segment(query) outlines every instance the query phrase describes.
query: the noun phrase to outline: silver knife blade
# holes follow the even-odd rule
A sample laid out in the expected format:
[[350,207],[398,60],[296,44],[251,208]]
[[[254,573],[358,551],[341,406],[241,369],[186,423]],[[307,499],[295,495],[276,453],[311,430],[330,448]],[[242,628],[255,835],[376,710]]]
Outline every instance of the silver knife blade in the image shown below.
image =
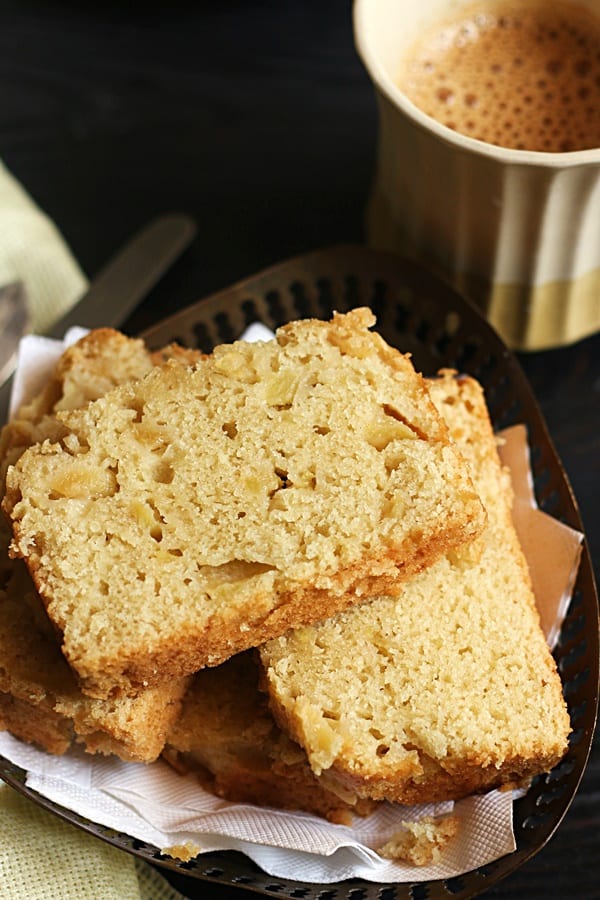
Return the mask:
[[0,287],[0,384],[10,375],[16,364],[16,356],[19,340],[27,332],[29,325],[29,318],[25,291],[23,283],[19,281]]
[[[192,241],[196,233],[196,224],[192,218],[184,214],[168,214],[152,221],[133,236],[123,248],[101,271],[84,295],[73,308],[46,332],[46,336],[62,339],[66,330],[75,325],[87,328],[120,326],[127,317]],[[0,388],[0,425],[7,420],[12,382],[12,371]]]
[[92,285],[78,303],[46,332],[47,336],[61,338],[69,327],[76,325],[87,328],[106,327],[119,327],[189,244],[196,234],[196,225],[193,219],[183,214],[170,214],[155,219],[134,235],[122,249],[95,278]]

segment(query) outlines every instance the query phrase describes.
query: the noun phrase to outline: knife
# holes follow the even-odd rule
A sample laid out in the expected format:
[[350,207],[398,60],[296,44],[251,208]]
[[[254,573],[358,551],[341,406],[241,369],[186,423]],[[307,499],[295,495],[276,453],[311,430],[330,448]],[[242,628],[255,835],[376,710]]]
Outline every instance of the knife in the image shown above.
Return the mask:
[[[46,332],[46,336],[61,339],[69,328],[76,325],[86,328],[107,327],[118,327],[134,309],[193,240],[197,229],[194,220],[185,214],[169,214],[157,218],[137,232],[107,265],[100,272],[82,298]],[[0,423],[7,420],[12,382],[12,371],[0,388]]]
[[152,221],[134,236],[97,276],[92,285],[79,302],[46,332],[47,336],[62,339],[67,329],[76,325],[87,328],[119,326],[135,308],[190,243],[196,232],[195,222],[188,216],[181,214],[170,214]]
[[18,281],[0,287],[0,385],[9,377],[16,365],[16,357],[19,340],[27,331],[29,327],[29,318],[26,297],[23,282]]

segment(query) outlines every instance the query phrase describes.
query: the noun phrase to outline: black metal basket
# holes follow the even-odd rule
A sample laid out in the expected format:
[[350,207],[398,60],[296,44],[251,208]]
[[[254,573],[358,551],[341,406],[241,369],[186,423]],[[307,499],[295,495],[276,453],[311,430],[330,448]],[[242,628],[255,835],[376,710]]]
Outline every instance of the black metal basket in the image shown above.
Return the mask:
[[[416,368],[428,376],[444,367],[473,375],[483,385],[495,429],[518,423],[527,425],[536,498],[541,509],[577,530],[583,531],[577,504],[534,397],[518,362],[475,308],[420,267],[387,254],[360,247],[341,247],[316,252],[282,263],[195,304],[146,331],[143,336],[153,348],[174,340],[209,352],[216,344],[237,339],[249,324],[258,321],[273,329],[291,320],[306,317],[329,318],[333,310],[341,312],[360,305],[370,306],[377,317],[377,329],[390,344],[411,353]],[[357,879],[324,886],[270,877],[243,855],[231,851],[205,854],[185,863],[161,856],[159,849],[89,821],[34,792],[25,785],[26,772],[0,756],[0,777],[41,805],[96,836],[153,863],[200,881],[245,888],[257,895],[314,900],[434,900],[438,898],[473,898],[519,867],[545,845],[562,820],[575,795],[589,756],[597,713],[599,676],[598,603],[589,551],[585,542],[572,600],[555,652],[573,728],[567,757],[549,774],[536,779],[527,793],[513,805],[517,849],[512,854],[456,878],[437,881],[382,885]]]

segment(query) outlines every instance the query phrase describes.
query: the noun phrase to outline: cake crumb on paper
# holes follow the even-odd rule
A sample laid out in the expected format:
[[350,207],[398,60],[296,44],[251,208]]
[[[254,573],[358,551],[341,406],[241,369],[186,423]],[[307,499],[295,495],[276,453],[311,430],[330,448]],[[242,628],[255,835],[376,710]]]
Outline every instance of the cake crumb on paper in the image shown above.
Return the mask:
[[179,860],[183,862],[188,862],[198,856],[202,849],[197,845],[191,842],[186,842],[186,843],[165,848],[161,850],[162,855],[168,856]]
[[439,861],[443,851],[451,839],[455,837],[459,829],[459,818],[453,814],[438,818],[426,816],[417,821],[402,822],[402,827],[381,847],[377,849],[377,853],[384,858],[394,860],[401,860],[411,863],[416,866],[424,866]]

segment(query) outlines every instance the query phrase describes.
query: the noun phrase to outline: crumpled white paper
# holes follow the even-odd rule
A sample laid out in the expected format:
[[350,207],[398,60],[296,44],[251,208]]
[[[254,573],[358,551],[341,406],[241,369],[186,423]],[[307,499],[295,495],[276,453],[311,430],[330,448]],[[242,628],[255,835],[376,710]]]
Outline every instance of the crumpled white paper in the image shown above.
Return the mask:
[[498,792],[468,799],[454,805],[454,813],[460,820],[458,836],[450,842],[441,864],[418,868],[379,858],[373,849],[391,838],[403,822],[425,814],[434,815],[452,811],[451,803],[408,808],[384,804],[368,818],[355,817],[353,828],[331,824],[316,816],[231,803],[204,792],[192,775],[180,776],[161,761],[149,765],[124,763],[115,758],[91,757],[73,751],[64,757],[54,757],[22,743],[7,734],[0,734],[0,753],[28,771],[27,785],[42,795],[102,825],[109,826],[162,849],[187,844],[201,852],[229,849],[242,851],[270,875],[308,882],[329,883],[356,877],[380,883],[448,878],[501,857],[515,848],[512,826],[512,795]]
[[[412,882],[451,878],[493,861],[513,851],[516,845],[512,827],[512,794],[498,791],[457,802],[408,807],[383,803],[369,818],[355,817],[352,827],[332,824],[315,816],[227,802],[204,791],[193,775],[181,776],[161,761],[148,765],[122,762],[118,759],[90,756],[76,750],[58,758],[16,740],[8,733],[0,733],[0,753],[27,771],[27,785],[49,799],[97,823],[113,828],[164,850],[188,844],[194,853],[231,849],[243,852],[271,876],[324,884],[356,877],[377,883]],[[525,431],[519,426],[506,432],[502,456],[514,474],[517,526],[533,572],[544,629],[551,645],[558,634],[567,606],[579,559],[581,536],[538,510],[531,492]],[[422,867],[381,859],[374,850],[389,840],[405,821],[414,821],[425,815],[439,815],[451,812],[460,819],[458,834],[447,846],[439,863]],[[16,408],[35,391],[66,345],[30,335],[21,345],[11,410]],[[537,546],[548,552],[548,539],[560,554],[561,566],[546,567],[538,565]],[[272,333],[257,323],[243,335],[247,340],[268,339]],[[64,342],[73,343],[83,332],[71,329]],[[537,528],[544,530],[542,544],[537,536]]]
[[14,373],[9,406],[9,418],[11,418],[19,407],[30,400],[42,390],[49,374],[57,363],[63,351],[86,334],[87,330],[82,328],[74,327],[67,332],[62,342],[54,339],[36,335],[27,335],[20,340],[17,358],[17,366]]

